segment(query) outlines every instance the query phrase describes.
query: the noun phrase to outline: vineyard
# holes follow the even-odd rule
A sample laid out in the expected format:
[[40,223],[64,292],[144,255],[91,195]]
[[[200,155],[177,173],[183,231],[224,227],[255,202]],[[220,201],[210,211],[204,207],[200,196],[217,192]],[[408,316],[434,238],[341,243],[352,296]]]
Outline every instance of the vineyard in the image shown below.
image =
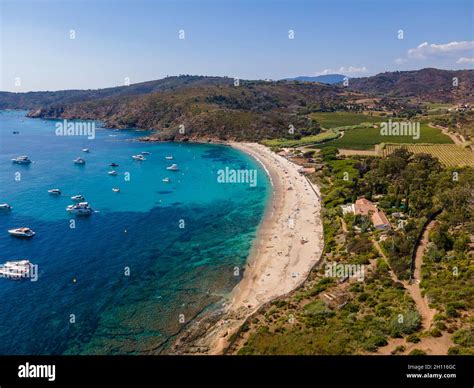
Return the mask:
[[355,129],[344,130],[344,136],[338,138],[318,145],[318,148],[323,148],[333,146],[337,148],[357,150],[369,150],[374,149],[374,145],[384,143],[415,144],[453,144],[452,140],[438,129],[430,127],[427,123],[421,123],[420,130],[420,135],[418,139],[415,139],[411,136],[385,136],[380,133],[380,128],[366,127]]
[[409,151],[415,153],[422,153],[429,154],[437,158],[444,166],[451,167],[458,167],[467,166],[474,167],[474,153],[468,149],[453,144],[431,145],[422,145],[400,144],[387,144],[383,150],[383,156],[385,157],[389,155],[399,148],[405,148]]

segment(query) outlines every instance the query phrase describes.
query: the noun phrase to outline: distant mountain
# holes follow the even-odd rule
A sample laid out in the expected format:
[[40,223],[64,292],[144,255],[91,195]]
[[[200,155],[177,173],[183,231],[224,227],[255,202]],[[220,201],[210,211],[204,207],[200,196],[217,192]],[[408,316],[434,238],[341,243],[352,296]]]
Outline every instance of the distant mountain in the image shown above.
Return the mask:
[[[447,103],[458,102],[474,102],[474,70],[462,70],[454,71],[429,68],[419,70],[413,71],[400,71],[380,73],[375,76],[351,79],[349,83],[348,89],[372,95],[382,97],[410,98],[419,102],[443,102]],[[454,85],[455,79],[457,79],[458,85]]]
[[289,78],[285,80],[287,80],[305,82],[315,82],[329,84],[335,84],[343,82],[344,78],[346,78],[346,76],[339,74],[326,74],[328,75],[312,76],[301,76],[293,78]]

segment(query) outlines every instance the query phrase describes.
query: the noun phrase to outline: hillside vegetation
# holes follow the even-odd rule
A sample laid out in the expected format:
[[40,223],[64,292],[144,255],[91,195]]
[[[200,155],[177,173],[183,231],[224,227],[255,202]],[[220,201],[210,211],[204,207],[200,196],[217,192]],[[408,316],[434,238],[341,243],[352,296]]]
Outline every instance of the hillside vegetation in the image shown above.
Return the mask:
[[[428,68],[415,71],[398,71],[381,73],[376,76],[351,79],[349,85],[348,89],[372,95],[381,96],[411,98],[421,102],[426,101],[443,103],[452,102],[474,102],[474,71],[470,70],[465,70],[453,71]],[[457,78],[458,82],[458,86],[453,86],[453,78]]]
[[[290,138],[319,134],[320,130],[318,123],[307,118],[307,112],[342,107],[348,100],[341,89],[327,85],[315,84],[301,84],[289,82],[242,81],[239,86],[229,85],[192,85],[140,96],[121,96],[70,104],[55,104],[30,112],[30,117],[96,119],[104,121],[109,128],[126,128],[133,127],[157,130],[153,138],[167,140],[202,139],[237,140],[256,140],[286,136]],[[290,125],[295,129],[290,135]]]
[[[297,140],[310,136],[319,136],[325,140],[331,136],[322,129],[377,123],[387,117],[411,118],[423,111],[427,102],[465,103],[473,100],[474,70],[454,71],[430,69],[416,71],[384,73],[371,77],[350,80],[349,87],[297,81],[250,81],[240,80],[236,86],[233,78],[225,77],[192,76],[186,75],[124,86],[94,90],[79,90],[18,93],[0,92],[0,109],[29,109],[29,117],[102,120],[108,128],[134,128],[156,130],[150,138],[160,140],[237,140],[258,141],[266,139]],[[457,117],[448,123],[439,123],[453,126],[466,121],[466,117]],[[459,86],[453,89],[452,80],[454,76],[459,77]]]

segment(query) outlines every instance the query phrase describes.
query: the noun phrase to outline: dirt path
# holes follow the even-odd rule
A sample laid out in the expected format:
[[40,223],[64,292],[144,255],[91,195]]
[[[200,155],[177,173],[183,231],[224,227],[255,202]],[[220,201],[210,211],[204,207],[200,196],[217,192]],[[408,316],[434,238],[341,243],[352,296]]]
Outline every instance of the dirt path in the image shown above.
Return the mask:
[[424,231],[416,252],[415,261],[415,266],[412,280],[404,283],[405,287],[410,293],[417,306],[422,318],[422,323],[425,330],[429,330],[433,321],[434,315],[436,314],[436,310],[430,308],[428,302],[427,298],[422,296],[421,290],[419,285],[421,280],[421,270],[423,259],[429,240],[429,234],[435,224],[435,221],[431,221],[427,226]]
[[361,150],[343,149],[338,149],[339,155],[344,156],[355,156],[353,155],[360,156],[379,156],[375,149],[371,150]]
[[[429,232],[435,223],[431,222],[427,227],[424,232],[416,253],[414,276],[412,281],[400,281],[394,272],[390,269],[390,275],[393,281],[399,282],[403,284],[405,288],[410,294],[416,305],[417,309],[421,316],[422,326],[424,330],[429,330],[431,326],[436,310],[430,308],[428,304],[427,298],[422,296],[421,290],[419,285],[421,272],[422,259],[428,243]],[[388,264],[388,258],[386,257],[377,241],[373,240],[373,243],[379,253],[385,260]]]
[[432,128],[441,130],[443,134],[444,134],[450,137],[453,142],[457,145],[461,145],[461,147],[464,143],[457,135],[449,131],[448,128],[440,126],[432,125],[434,124],[430,123],[427,125]]
[[[419,285],[421,278],[421,270],[423,259],[429,240],[429,234],[437,221],[431,221],[427,226],[424,231],[416,252],[415,259],[415,266],[412,281],[400,281],[391,269],[390,274],[392,280],[402,283],[416,304],[417,309],[420,314],[423,328],[425,332],[431,328],[436,310],[429,307],[427,298],[422,296],[421,290]],[[405,338],[400,338],[390,339],[388,345],[380,348],[375,354],[387,355],[392,353],[398,346],[402,346],[406,349],[402,353],[407,354],[412,350],[416,348],[424,351],[428,354],[437,355],[446,355],[450,347],[453,346],[451,335],[447,333],[443,333],[441,337],[436,338],[429,336],[425,336],[417,343],[408,343]],[[386,257],[377,241],[373,240],[373,244],[381,256],[388,262]]]

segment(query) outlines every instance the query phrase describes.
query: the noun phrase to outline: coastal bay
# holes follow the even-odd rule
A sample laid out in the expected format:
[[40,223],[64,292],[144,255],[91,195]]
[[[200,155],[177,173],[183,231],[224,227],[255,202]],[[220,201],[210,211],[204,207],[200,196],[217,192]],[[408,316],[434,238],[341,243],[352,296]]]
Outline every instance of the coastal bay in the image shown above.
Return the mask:
[[[206,310],[218,305],[242,278],[234,275],[234,268],[244,266],[267,202],[270,185],[265,172],[258,163],[244,153],[224,145],[140,142],[144,131],[104,129],[98,122],[94,140],[76,136],[57,136],[54,129],[57,121],[24,118],[25,111],[1,111],[0,116],[0,202],[10,203],[13,210],[0,214],[0,243],[2,263],[8,260],[28,259],[39,267],[38,282],[0,279],[0,294],[4,302],[0,308],[0,353],[5,354],[151,354],[164,351],[170,339]],[[258,186],[243,183],[219,184],[217,171],[227,168],[256,170]],[[64,209],[73,202],[70,196],[82,194],[96,212],[89,217],[71,217]],[[31,240],[12,239],[5,230],[26,225],[37,233]],[[15,165],[9,159],[26,153],[34,162],[27,166]],[[149,152],[141,163],[130,157],[143,151]],[[117,176],[107,175],[111,161],[116,163]],[[73,159],[80,156],[87,160],[84,166],[74,165]],[[165,170],[173,162],[179,166],[179,172]],[[62,194],[54,197],[47,191],[58,187]],[[29,342],[13,334],[20,329]],[[162,182],[163,177],[170,177],[170,183]],[[173,155],[172,162],[164,158]],[[124,180],[127,172],[131,180]],[[121,192],[111,191],[116,186]]]
[[221,354],[226,348],[228,339],[235,333],[248,317],[266,303],[293,290],[303,283],[311,269],[320,261],[323,248],[323,230],[320,215],[321,207],[319,189],[298,172],[300,166],[274,153],[264,146],[256,143],[231,143],[232,147],[247,153],[264,166],[265,170],[269,176],[272,187],[272,198],[266,209],[265,217],[259,227],[258,232],[248,259],[243,279],[232,291],[223,310],[212,323],[196,321],[193,326],[178,339],[174,347],[174,353]]

